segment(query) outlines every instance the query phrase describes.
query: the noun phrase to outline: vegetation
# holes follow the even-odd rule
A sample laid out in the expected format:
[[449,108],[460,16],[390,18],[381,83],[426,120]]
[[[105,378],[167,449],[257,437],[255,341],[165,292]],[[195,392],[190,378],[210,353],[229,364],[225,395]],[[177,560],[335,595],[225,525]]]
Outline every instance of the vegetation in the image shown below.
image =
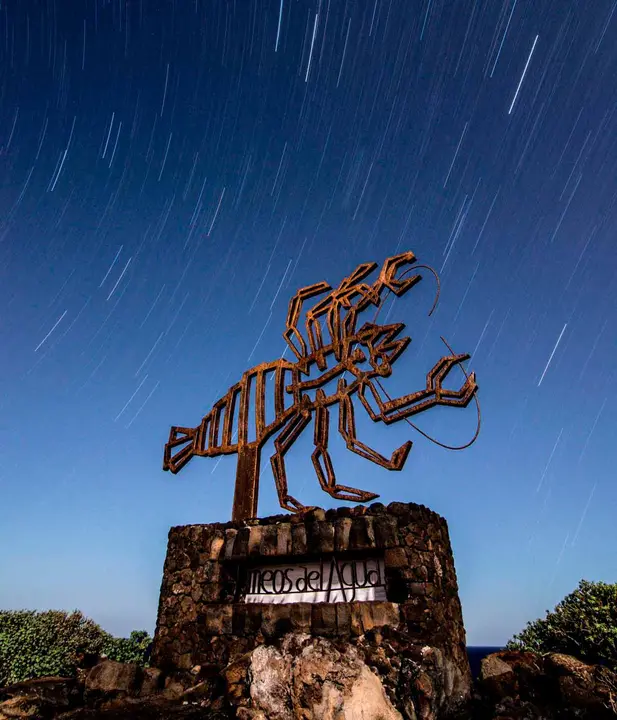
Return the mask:
[[109,659],[127,663],[136,663],[142,666],[146,666],[152,639],[146,631],[140,631],[132,631],[129,638],[118,638],[108,635],[103,647],[103,652]]
[[75,675],[81,657],[85,655],[105,655],[110,659],[147,665],[151,639],[146,631],[134,631],[129,638],[116,638],[105,631],[97,624],[77,610],[70,613],[61,611],[0,611],[0,686],[41,676],[60,676],[69,677]]
[[547,611],[547,616],[528,623],[525,629],[508,642],[507,649],[518,650],[527,650],[542,654],[554,652],[571,655],[591,664],[603,664],[617,671],[617,584],[596,583],[582,580],[577,589],[563,599],[552,612]]

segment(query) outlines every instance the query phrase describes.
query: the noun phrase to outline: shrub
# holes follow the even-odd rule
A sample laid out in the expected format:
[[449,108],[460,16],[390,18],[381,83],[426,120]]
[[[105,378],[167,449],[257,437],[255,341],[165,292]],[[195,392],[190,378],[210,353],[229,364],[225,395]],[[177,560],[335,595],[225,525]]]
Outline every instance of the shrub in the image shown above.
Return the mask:
[[119,638],[108,636],[103,646],[102,652],[110,659],[125,663],[136,663],[142,666],[147,665],[149,657],[152,640],[146,631],[133,631],[129,638]]
[[145,631],[132,632],[130,639],[115,638],[103,630],[100,626],[80,612],[49,611],[39,612],[22,610],[18,611],[0,611],[0,686],[33,678],[54,675],[70,677],[75,675],[80,656],[86,654],[106,654],[109,658],[125,662],[136,662],[145,664],[151,640]]
[[617,584],[610,584],[581,580],[577,589],[563,599],[552,612],[547,611],[547,616],[528,623],[521,633],[514,636],[506,645],[507,649],[518,650],[527,650],[543,654],[555,652],[571,655],[591,664],[603,664],[617,670]]

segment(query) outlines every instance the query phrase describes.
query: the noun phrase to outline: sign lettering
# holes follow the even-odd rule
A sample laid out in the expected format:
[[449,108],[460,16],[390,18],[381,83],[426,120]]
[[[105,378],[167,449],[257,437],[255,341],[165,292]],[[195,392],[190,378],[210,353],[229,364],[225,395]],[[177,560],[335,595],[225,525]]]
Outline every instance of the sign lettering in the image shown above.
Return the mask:
[[382,559],[374,558],[344,561],[333,557],[329,559],[296,566],[282,565],[251,568],[248,574],[245,596],[245,603],[292,603],[303,602],[316,603],[323,602],[386,601],[384,564]]

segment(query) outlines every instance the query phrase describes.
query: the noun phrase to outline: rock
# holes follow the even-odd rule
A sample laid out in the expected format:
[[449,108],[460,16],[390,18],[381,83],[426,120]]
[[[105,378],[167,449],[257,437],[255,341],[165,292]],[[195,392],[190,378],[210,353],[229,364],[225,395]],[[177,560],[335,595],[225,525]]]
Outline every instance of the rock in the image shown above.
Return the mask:
[[110,660],[106,660],[93,667],[86,677],[84,697],[87,705],[95,704],[103,700],[108,700],[119,697],[135,696],[139,690],[143,676],[143,670],[135,663],[122,663]]
[[22,697],[15,697],[0,703],[0,720],[6,720],[16,718],[38,718],[43,717],[40,711],[40,707],[36,698]]
[[608,720],[617,718],[617,673],[605,667],[590,665],[570,656],[555,653],[544,656],[525,652],[503,651],[484,658],[472,708],[465,707],[466,692],[463,677],[439,648],[426,645],[409,645],[396,628],[385,626],[359,637],[355,644],[339,638],[328,639],[298,632],[290,633],[239,656],[219,674],[216,666],[204,663],[190,671],[163,676],[160,670],[105,660],[90,670],[83,681],[54,677],[28,681],[0,689],[0,720],[253,720],[441,720]]
[[45,677],[18,683],[0,688],[0,700],[4,700],[0,705],[0,719],[7,717],[15,718],[22,717],[50,718],[63,711],[75,707],[81,703],[81,691],[77,681],[71,678],[51,677]]
[[185,690],[186,684],[181,681],[181,679],[175,676],[165,678],[163,690],[161,692],[162,697],[170,700],[174,700],[180,698]]
[[161,689],[162,674],[161,670],[154,668],[145,668],[142,672],[143,675],[141,685],[139,692],[139,697],[146,697],[156,693]]
[[247,653],[228,665],[222,673],[226,683],[227,689],[227,697],[233,704],[239,706],[245,704],[244,700],[248,695],[245,681],[251,661],[251,653]]
[[511,666],[495,654],[493,654],[482,659],[481,664],[480,679],[483,684],[485,693],[493,697],[498,698],[514,694],[516,689],[516,679],[514,671]]
[[228,720],[232,717],[226,709],[205,708],[198,704],[172,702],[164,699],[151,697],[146,699],[124,698],[111,701],[103,707],[95,709],[89,708],[81,708],[65,714],[58,716],[57,720]]
[[474,718],[485,720],[504,720],[508,718],[530,720],[566,720],[580,718],[591,720],[617,719],[617,674],[605,667],[589,665],[573,657],[556,653],[543,656],[528,652],[500,651],[482,660],[480,676],[477,688]]
[[545,659],[546,672],[557,679],[559,701],[566,707],[576,708],[587,713],[589,717],[597,718],[608,717],[617,717],[617,673],[601,666],[588,665],[570,656],[555,653],[548,655]]
[[260,646],[254,650],[251,656],[250,672],[251,674],[250,693],[253,708],[261,709],[269,719],[276,720],[286,720],[293,717],[290,691],[292,682],[292,662],[287,661],[274,647]]
[[[226,670],[226,676],[231,692],[227,693],[231,701],[240,705],[237,716],[249,720],[293,720],[298,717],[307,720],[356,720],[372,718],[384,720],[402,720],[402,716],[391,703],[378,676],[366,664],[356,649],[349,645],[338,648],[328,639],[289,634],[283,639],[279,646],[261,645]],[[237,690],[244,684],[249,692],[243,693]]]

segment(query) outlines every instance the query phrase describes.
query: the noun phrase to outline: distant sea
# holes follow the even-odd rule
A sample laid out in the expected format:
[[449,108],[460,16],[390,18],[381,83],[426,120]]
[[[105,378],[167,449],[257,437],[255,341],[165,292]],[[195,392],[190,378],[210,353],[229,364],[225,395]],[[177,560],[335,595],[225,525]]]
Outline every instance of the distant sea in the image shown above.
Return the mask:
[[488,655],[504,649],[503,647],[495,646],[467,646],[467,651],[473,679],[475,680],[479,674],[482,659]]

